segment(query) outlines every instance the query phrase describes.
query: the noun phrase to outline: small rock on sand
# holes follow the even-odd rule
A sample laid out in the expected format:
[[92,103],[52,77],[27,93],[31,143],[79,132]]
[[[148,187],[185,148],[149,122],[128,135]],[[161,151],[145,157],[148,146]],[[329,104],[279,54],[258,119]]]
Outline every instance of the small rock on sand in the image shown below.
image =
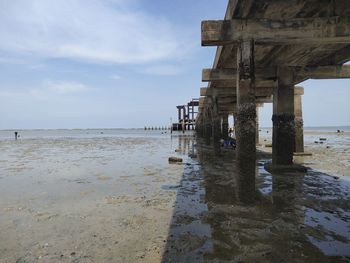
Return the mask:
[[183,159],[182,158],[174,157],[169,157],[169,163],[182,163],[183,161]]

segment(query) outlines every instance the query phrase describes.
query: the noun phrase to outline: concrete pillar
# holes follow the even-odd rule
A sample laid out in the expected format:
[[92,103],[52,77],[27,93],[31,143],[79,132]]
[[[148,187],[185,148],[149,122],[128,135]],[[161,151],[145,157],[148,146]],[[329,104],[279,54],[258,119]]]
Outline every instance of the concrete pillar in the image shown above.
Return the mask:
[[186,130],[190,130],[190,108],[188,104],[187,105],[187,113],[188,117],[187,115],[187,121]]
[[221,129],[221,119],[218,113],[218,105],[217,98],[213,97],[212,100],[213,100],[212,115],[212,134],[214,151],[215,153],[219,153],[220,151],[220,139],[222,138]]
[[294,104],[295,124],[295,152],[304,152],[304,139],[303,126],[302,105],[302,96],[304,93],[304,88],[300,87],[295,87],[294,98]]
[[209,145],[211,140],[212,134],[212,127],[211,112],[210,114],[209,109],[207,109],[206,112],[204,122],[205,127],[204,128],[204,134],[205,140],[207,145]]
[[[195,116],[195,107],[193,104],[192,109],[192,118],[194,121],[196,117]],[[197,114],[198,114],[198,113],[197,112]]]
[[256,106],[256,145],[259,145],[259,106]]
[[237,160],[252,161],[248,162],[255,167],[256,151],[256,110],[255,87],[254,57],[254,41],[242,41],[238,49],[237,59],[238,63],[237,68],[238,68],[237,85],[237,111],[236,135],[237,145],[236,152]]
[[222,137],[225,139],[229,138],[228,137],[228,130],[229,128],[228,115],[226,114],[222,116],[222,124],[221,122],[222,128]]
[[181,119],[181,107],[177,107],[178,109],[178,123],[180,123]]
[[187,107],[183,106],[183,114],[182,125],[182,129],[183,133],[185,133],[186,127],[185,126],[186,112],[186,108]]
[[212,134],[213,144],[214,150],[216,153],[220,151],[220,140],[222,136],[221,135],[221,119],[219,115],[215,114],[214,113],[212,120],[213,124],[212,125]]
[[293,165],[293,154],[295,146],[295,133],[294,110],[294,95],[293,76],[293,72],[285,68],[280,68],[278,71],[278,86],[274,88],[273,97],[273,118],[272,116],[273,124],[273,150],[272,154],[273,158],[273,165]]

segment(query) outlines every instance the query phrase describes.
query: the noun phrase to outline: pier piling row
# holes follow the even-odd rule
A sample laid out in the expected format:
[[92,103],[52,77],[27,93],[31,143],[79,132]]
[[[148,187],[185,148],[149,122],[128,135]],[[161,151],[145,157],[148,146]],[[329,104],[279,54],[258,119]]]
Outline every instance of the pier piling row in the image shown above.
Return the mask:
[[208,142],[212,139],[215,144],[217,135],[221,131],[220,137],[226,138],[228,116],[233,116],[237,143],[236,160],[245,160],[254,159],[256,155],[256,146],[259,142],[259,124],[258,107],[262,107],[266,103],[273,103],[273,114],[272,118],[273,132],[272,154],[273,158],[273,165],[292,165],[294,152],[304,152],[302,105],[303,88],[295,85],[308,79],[329,79],[350,78],[350,65],[343,64],[350,60],[350,6],[347,0],[327,1],[312,1],[308,0],[293,2],[293,8],[286,7],[284,1],[264,1],[263,6],[259,0],[230,0],[227,9],[224,20],[212,21],[203,21],[201,29],[202,46],[217,46],[213,67],[202,71],[202,82],[208,82],[207,87],[200,89],[200,95],[196,128],[198,135],[205,137]]

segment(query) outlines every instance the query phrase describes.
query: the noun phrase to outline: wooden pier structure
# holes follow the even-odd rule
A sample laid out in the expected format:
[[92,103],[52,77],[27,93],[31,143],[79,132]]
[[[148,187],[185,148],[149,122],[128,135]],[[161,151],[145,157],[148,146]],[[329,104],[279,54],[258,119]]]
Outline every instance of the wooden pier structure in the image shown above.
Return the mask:
[[[200,89],[200,97],[196,129],[198,134],[217,145],[220,138],[227,136],[228,116],[233,114],[237,144],[236,155],[238,160],[255,160],[258,140],[258,108],[267,103],[273,103],[273,166],[293,166],[293,152],[304,152],[302,105],[301,97],[304,93],[304,88],[295,86],[308,79],[329,79],[350,78],[350,65],[344,65],[350,58],[350,4],[348,0],[233,0],[229,0],[224,20],[214,21],[203,21],[201,28],[201,46],[218,46],[212,68],[202,70],[202,82],[208,82],[207,87]],[[326,97],[322,103],[328,108]]]
[[185,105],[179,105],[177,106],[178,112],[178,118],[177,122],[173,123],[172,124],[172,131],[183,131],[183,132],[187,130],[195,130],[196,119],[198,112],[199,103],[199,99],[193,99]]

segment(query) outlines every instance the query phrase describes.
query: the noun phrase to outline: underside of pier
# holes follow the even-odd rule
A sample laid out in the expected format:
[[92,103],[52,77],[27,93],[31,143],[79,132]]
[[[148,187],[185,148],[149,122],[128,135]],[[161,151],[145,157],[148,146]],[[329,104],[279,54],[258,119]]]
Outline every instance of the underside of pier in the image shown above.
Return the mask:
[[262,107],[265,103],[273,103],[273,166],[288,166],[293,164],[293,152],[303,152],[303,126],[301,97],[304,93],[304,88],[295,86],[308,79],[334,79],[350,77],[350,65],[344,65],[350,58],[350,6],[348,0],[331,0],[327,1],[313,0],[230,0],[224,20],[202,22],[202,46],[217,46],[213,67],[202,71],[202,81],[208,83],[207,87],[201,88],[198,113],[196,120],[197,133],[216,145],[220,139],[226,137],[228,116],[233,116],[237,143],[236,155],[238,160],[254,160],[256,155],[256,145],[258,141],[258,107]]

